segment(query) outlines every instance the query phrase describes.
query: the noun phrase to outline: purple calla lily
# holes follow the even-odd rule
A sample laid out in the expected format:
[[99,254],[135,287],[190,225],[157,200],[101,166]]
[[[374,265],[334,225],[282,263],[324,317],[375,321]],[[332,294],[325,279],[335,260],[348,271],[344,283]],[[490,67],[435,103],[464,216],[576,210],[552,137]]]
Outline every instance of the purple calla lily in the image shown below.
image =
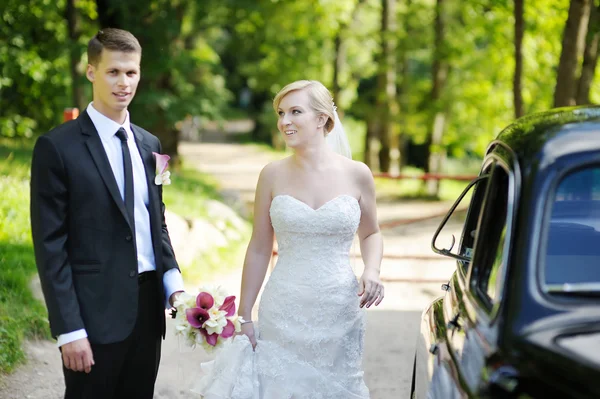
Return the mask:
[[214,347],[216,345],[218,337],[218,334],[214,333],[212,334],[208,334],[206,330],[204,329],[199,330],[201,331],[205,338],[207,343],[212,346]]
[[232,336],[235,332],[235,327],[233,323],[229,320],[227,320],[227,325],[224,327],[222,332],[221,335],[224,338],[228,338]]
[[156,159],[156,174],[158,175],[162,175],[166,170],[168,166],[168,161],[170,160],[170,156],[169,155],[161,154],[154,152],[153,153]]
[[211,294],[204,292],[200,292],[202,293],[199,293],[196,299],[196,303],[198,307],[203,309],[208,310],[213,307],[214,303],[214,299]]
[[205,321],[206,321],[211,317],[206,310],[199,308],[190,308],[186,310],[186,316],[187,320],[192,327],[197,328],[201,328]]
[[235,301],[236,297],[234,296],[229,296],[225,298],[225,299],[219,310],[227,312],[226,317],[230,317],[234,315],[236,309],[235,305]]

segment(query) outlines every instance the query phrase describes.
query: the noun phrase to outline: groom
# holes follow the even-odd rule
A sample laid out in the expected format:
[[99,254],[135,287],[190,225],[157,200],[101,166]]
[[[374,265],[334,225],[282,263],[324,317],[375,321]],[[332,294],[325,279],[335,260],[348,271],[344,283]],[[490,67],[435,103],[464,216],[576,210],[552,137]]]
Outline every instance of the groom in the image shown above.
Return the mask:
[[131,33],[117,29],[102,29],[89,41],[87,76],[93,87],[93,101],[77,119],[61,125],[39,138],[34,149],[31,172],[31,223],[37,265],[48,311],[51,331],[61,351],[66,389],[65,398],[152,398],[160,359],[161,341],[165,333],[165,300],[172,304],[184,287],[165,223],[162,185],[155,184],[156,154],[162,152],[159,140],[145,130],[131,123],[127,107],[134,97],[140,78],[141,45]]

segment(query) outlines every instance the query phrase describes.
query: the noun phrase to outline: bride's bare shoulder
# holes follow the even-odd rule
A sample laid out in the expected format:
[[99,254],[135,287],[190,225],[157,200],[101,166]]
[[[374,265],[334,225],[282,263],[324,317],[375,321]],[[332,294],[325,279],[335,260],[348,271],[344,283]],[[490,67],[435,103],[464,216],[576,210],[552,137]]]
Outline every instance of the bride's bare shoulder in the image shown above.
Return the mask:
[[352,173],[370,173],[370,170],[367,165],[362,162],[350,159],[341,155],[336,154],[337,163],[339,167]]
[[373,180],[373,176],[371,171],[369,167],[365,163],[358,161],[348,160],[349,164],[349,169],[357,181],[358,180],[359,182],[372,181]]
[[288,158],[272,161],[265,165],[261,171],[259,177],[259,183],[261,182],[264,184],[268,182],[271,186],[276,179],[281,178],[282,174],[287,168],[288,162]]
[[278,160],[272,161],[266,164],[263,168],[261,172],[261,175],[267,175],[273,173],[283,167],[288,163],[288,159],[289,157]]

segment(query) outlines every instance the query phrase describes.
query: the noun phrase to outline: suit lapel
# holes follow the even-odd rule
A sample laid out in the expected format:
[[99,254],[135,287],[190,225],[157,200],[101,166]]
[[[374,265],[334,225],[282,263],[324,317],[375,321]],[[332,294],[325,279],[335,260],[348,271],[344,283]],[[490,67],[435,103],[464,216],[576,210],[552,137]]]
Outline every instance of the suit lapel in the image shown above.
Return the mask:
[[[134,133],[136,140],[137,147],[144,165],[145,172],[148,185],[149,193],[153,191],[154,183],[153,179],[154,175],[154,167],[155,163],[151,148],[140,131],[135,125],[131,124],[131,128]],[[153,198],[149,198],[150,202],[152,202]]]
[[108,190],[120,211],[132,230],[133,232],[133,226],[131,226],[124,203],[122,198],[110,164],[99,135],[94,126],[86,111],[84,111],[78,118],[83,134],[87,136],[86,144],[94,162]]

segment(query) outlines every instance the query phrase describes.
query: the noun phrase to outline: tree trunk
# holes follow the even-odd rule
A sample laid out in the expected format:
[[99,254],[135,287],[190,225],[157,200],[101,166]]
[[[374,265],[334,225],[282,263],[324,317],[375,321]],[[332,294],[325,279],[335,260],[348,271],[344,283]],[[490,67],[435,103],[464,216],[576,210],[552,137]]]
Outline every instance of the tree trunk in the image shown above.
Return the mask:
[[116,5],[117,4],[115,0],[96,0],[96,2],[98,13],[98,20],[100,29],[109,27],[114,28],[122,28],[119,22],[119,14]]
[[600,38],[600,8],[592,5],[589,19],[587,35],[581,74],[579,81],[576,102],[578,105],[589,104],[591,103],[589,95],[592,82],[593,82],[598,58],[598,50]]
[[345,48],[342,44],[342,30],[346,27],[340,27],[334,39],[334,52],[333,85],[332,90],[333,100],[335,104],[339,104],[339,95],[341,90],[340,75],[342,69],[345,62]]
[[[354,8],[349,22],[341,23],[334,39],[334,52],[333,75],[332,95],[335,104],[339,104],[339,96],[343,86],[341,77],[343,69],[346,64],[346,52],[345,39],[348,33],[348,30],[359,23],[358,19],[361,6],[366,0],[358,0]],[[340,110],[339,114],[341,119],[343,110]]]
[[[433,125],[431,142],[433,149],[430,153],[427,170],[431,173],[439,173],[442,169],[446,157],[446,153],[442,147],[442,141],[445,128],[446,116],[444,111],[438,111],[435,115]],[[439,197],[439,190],[440,180],[427,180],[427,195],[434,197]]]
[[554,107],[576,105],[575,99],[577,84],[577,68],[579,58],[582,54],[588,23],[591,5],[591,0],[571,0],[568,17],[563,34],[562,48],[557,75],[557,81],[554,96]]
[[[435,22],[434,57],[432,71],[433,84],[431,94],[431,100],[435,109],[435,113],[433,118],[431,131],[428,135],[427,142],[427,165],[425,169],[426,173],[437,173],[441,170],[445,156],[445,152],[442,146],[443,135],[445,128],[445,107],[442,103],[442,93],[446,84],[449,67],[446,58],[444,40],[445,42],[444,0],[437,0]],[[426,184],[428,195],[436,197],[439,195],[439,180],[429,180]]]
[[[398,76],[400,76],[400,81],[398,85],[399,124],[398,141],[398,160],[397,165],[400,173],[407,164],[408,137],[406,116],[408,111],[409,97],[409,61],[408,52],[410,47],[409,43],[415,31],[412,22],[410,10],[403,20],[405,28],[405,39],[402,45],[400,60],[398,65],[399,69]],[[409,11],[412,7],[412,0],[406,0],[406,7]]]
[[514,104],[515,118],[518,118],[524,115],[522,93],[522,79],[523,67],[522,44],[525,29],[524,22],[524,0],[514,0],[514,7],[515,29],[514,39],[515,57],[515,69],[513,83],[513,90]]
[[396,95],[396,13],[395,0],[382,0],[381,50],[382,48],[381,59],[382,61],[380,73],[380,81],[378,97],[380,100],[381,123],[380,134],[379,165],[382,172],[389,172],[392,160],[392,158],[398,158],[397,149],[397,145],[393,145],[397,139],[396,126],[398,110]]
[[171,161],[175,167],[179,167],[181,163],[178,152],[179,132],[172,124],[168,122],[164,111],[159,109],[155,108],[155,112],[157,112],[158,120],[153,125],[153,132],[160,140],[162,152],[171,156]]
[[71,101],[72,105],[82,111],[86,103],[83,89],[81,82],[83,74],[78,68],[80,60],[79,47],[77,43],[81,34],[80,23],[75,6],[75,0],[67,0],[66,11],[66,16],[69,39],[70,72],[72,81],[71,88]]
[[[273,135],[273,125],[269,125],[263,121],[264,106],[270,102],[271,97],[271,93],[257,91],[253,93],[252,100],[249,105],[249,114],[254,122],[254,128],[251,133],[251,137],[253,141],[272,145],[278,140]],[[269,112],[273,109],[269,107]]]
[[365,145],[364,162],[370,169],[374,171],[381,170],[380,168],[378,155],[380,148],[380,142],[379,138],[380,134],[380,123],[377,116],[368,117],[367,122],[367,131],[365,137]]
[[[143,116],[143,112],[151,112],[155,118],[152,124],[149,128],[151,132],[159,138],[162,148],[162,152],[171,156],[171,161],[176,166],[180,166],[180,161],[178,152],[179,132],[174,125],[169,119],[167,111],[156,103],[152,103],[145,106],[139,104],[135,104],[133,118],[138,118],[139,121]],[[156,76],[153,86],[160,92],[172,92],[173,88],[169,74],[164,71],[160,76]],[[141,75],[143,78],[143,70]]]

